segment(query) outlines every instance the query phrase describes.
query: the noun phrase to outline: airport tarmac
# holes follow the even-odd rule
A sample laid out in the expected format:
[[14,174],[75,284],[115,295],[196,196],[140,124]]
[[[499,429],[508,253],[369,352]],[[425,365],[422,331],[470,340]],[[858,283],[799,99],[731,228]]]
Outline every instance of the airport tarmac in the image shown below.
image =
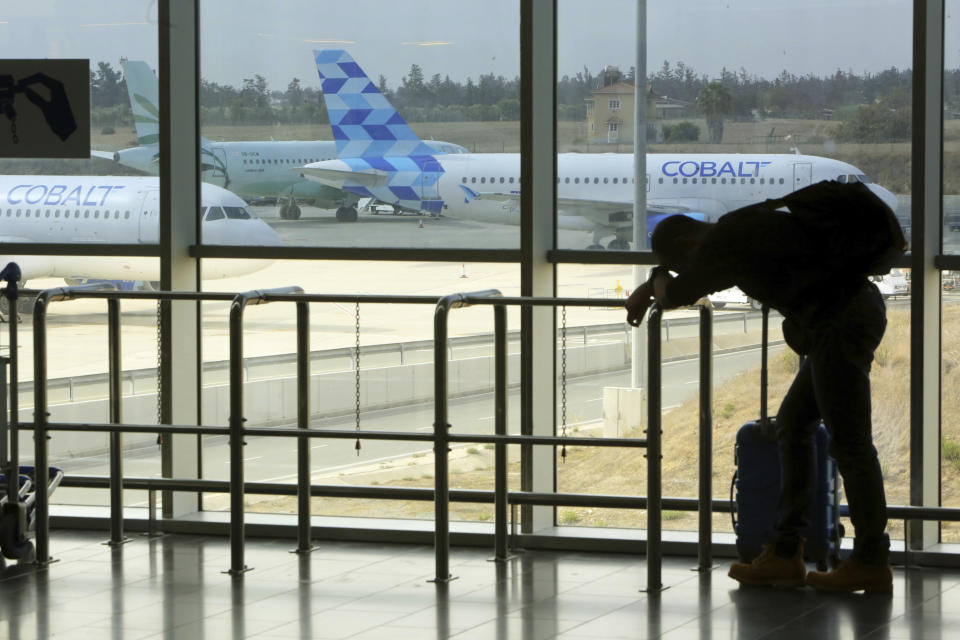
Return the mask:
[[[203,282],[205,290],[233,292],[298,285],[308,293],[385,294],[440,296],[452,293],[496,289],[506,296],[520,295],[520,265],[506,263],[342,261],[311,261],[277,260],[244,277]],[[444,218],[363,214],[356,223],[337,222],[333,211],[304,206],[300,221],[280,220],[275,206],[252,207],[252,211],[276,229],[286,244],[368,247],[372,255],[381,246],[517,248],[519,241],[519,227]],[[48,368],[50,378],[105,372],[107,360],[106,304],[98,299],[52,303],[49,311]],[[430,340],[433,332],[434,305],[363,305],[359,315],[361,345]],[[295,352],[296,319],[293,304],[272,304],[249,307],[245,314],[244,352],[249,357]],[[624,265],[559,265],[558,270],[558,294],[567,297],[625,297],[632,287],[632,268]],[[123,302],[122,307],[123,369],[143,369],[157,366],[156,305],[148,302]],[[355,347],[357,319],[353,304],[312,304],[311,309],[311,349]],[[229,353],[228,330],[229,308],[228,303],[203,303],[203,356],[205,361],[226,361]],[[451,311],[450,337],[492,332],[492,310],[482,307]],[[606,324],[624,321],[622,308],[568,308],[568,326]],[[19,323],[20,378],[32,379],[32,322]],[[945,251],[960,251],[960,232],[944,232]],[[577,248],[589,241],[589,233],[561,231],[561,240],[578,241]],[[60,278],[28,282],[33,289],[65,286]],[[519,312],[514,309],[507,315],[510,329],[519,329]],[[0,325],[0,345],[8,344],[7,327]],[[693,312],[682,310],[671,313],[682,315]]]

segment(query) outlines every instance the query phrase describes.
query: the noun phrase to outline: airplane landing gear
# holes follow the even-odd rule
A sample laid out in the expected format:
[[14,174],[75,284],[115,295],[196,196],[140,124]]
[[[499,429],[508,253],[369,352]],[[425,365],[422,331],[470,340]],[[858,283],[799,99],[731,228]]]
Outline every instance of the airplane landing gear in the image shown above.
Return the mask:
[[619,238],[615,238],[609,242],[606,249],[615,250],[630,250],[630,244],[627,240]]
[[340,206],[336,212],[336,220],[343,222],[355,222],[358,218],[358,213],[355,207]]
[[288,220],[295,220],[299,219],[301,215],[301,211],[298,205],[294,202],[289,204],[285,204],[281,206],[279,211],[281,219]]

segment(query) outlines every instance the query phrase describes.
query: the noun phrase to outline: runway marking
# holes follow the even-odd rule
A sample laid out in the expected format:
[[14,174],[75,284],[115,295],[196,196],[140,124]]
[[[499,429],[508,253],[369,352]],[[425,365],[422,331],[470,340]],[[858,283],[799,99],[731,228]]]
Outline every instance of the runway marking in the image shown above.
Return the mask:
[[324,444],[320,444],[322,445],[315,445],[311,447],[311,450],[316,449],[328,447],[330,445]]

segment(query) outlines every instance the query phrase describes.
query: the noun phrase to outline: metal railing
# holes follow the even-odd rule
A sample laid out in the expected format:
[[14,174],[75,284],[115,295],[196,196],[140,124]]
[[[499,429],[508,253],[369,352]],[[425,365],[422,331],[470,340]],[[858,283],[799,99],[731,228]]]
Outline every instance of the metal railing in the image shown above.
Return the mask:
[[[297,553],[311,551],[309,497],[315,496],[435,501],[435,582],[449,581],[449,501],[495,504],[495,559],[507,560],[508,505],[591,506],[648,510],[648,530],[646,543],[648,591],[661,587],[661,509],[699,510],[699,567],[711,566],[711,511],[729,511],[730,503],[711,499],[711,367],[712,313],[707,307],[700,310],[700,434],[699,499],[662,498],[660,471],[661,445],[660,351],[662,310],[654,304],[648,319],[649,378],[647,438],[643,439],[566,437],[539,435],[507,435],[506,420],[506,310],[508,306],[589,306],[598,304],[597,299],[501,297],[494,291],[450,295],[440,299],[424,296],[305,295],[296,287],[240,293],[154,292],[99,291],[85,286],[40,291],[33,314],[34,370],[36,498],[36,562],[49,563],[49,514],[47,441],[51,431],[105,432],[110,434],[110,477],[77,477],[63,486],[110,487],[111,544],[123,543],[123,488],[148,490],[230,492],[231,565],[227,572],[236,576],[250,569],[244,563],[244,494],[297,495]],[[309,429],[309,303],[435,304],[435,433]],[[171,301],[230,300],[230,426],[123,424],[121,412],[120,363],[120,301],[124,299]],[[50,303],[78,298],[98,298],[107,300],[110,374],[110,423],[51,423],[47,412],[46,317]],[[564,493],[508,492],[506,482],[506,446],[553,445],[647,448],[647,497]],[[297,354],[298,419],[296,428],[245,427],[243,413],[243,312],[247,305],[291,301],[297,308]],[[450,310],[473,305],[494,306],[496,378],[495,434],[453,434],[447,421],[446,320]],[[309,438],[433,442],[435,449],[435,488],[373,487],[311,484]],[[122,433],[170,433],[229,436],[231,471],[229,482],[199,479],[155,478],[124,478],[122,466]],[[297,438],[297,484],[247,483],[244,478],[243,447],[248,436]],[[495,491],[450,490],[447,450],[451,443],[493,443],[495,448]],[[960,509],[921,507],[889,507],[890,517],[908,520],[960,520]],[[11,447],[15,447],[17,428],[31,428],[31,424],[11,420]],[[10,323],[11,345],[16,347],[16,323]],[[11,414],[16,417],[16,393],[10,399]],[[11,383],[16,385],[16,367],[11,366]]]
[[[34,343],[35,463],[37,467],[36,548],[38,563],[49,562],[49,513],[47,440],[51,431],[109,432],[110,436],[110,498],[111,544],[123,543],[123,487],[153,490],[196,491],[230,491],[231,566],[226,572],[237,575],[249,570],[244,561],[244,493],[291,494],[294,488],[288,485],[244,482],[243,447],[247,436],[296,437],[297,444],[298,553],[311,551],[309,498],[314,494],[405,499],[432,499],[435,503],[436,582],[449,581],[449,501],[494,502],[497,513],[495,543],[497,560],[506,560],[507,504],[541,505],[592,504],[623,508],[645,507],[648,511],[648,589],[660,589],[660,456],[659,393],[652,391],[649,413],[650,425],[647,439],[628,439],[514,435],[506,434],[506,305],[558,306],[586,306],[598,304],[596,299],[496,298],[495,316],[497,425],[495,434],[449,434],[447,425],[446,318],[451,307],[494,303],[493,292],[448,296],[441,299],[419,296],[304,295],[298,288],[253,291],[239,294],[103,291],[83,286],[40,291],[34,310]],[[434,433],[336,430],[309,430],[309,304],[318,302],[435,304],[435,357],[436,417]],[[121,299],[186,300],[230,300],[230,418],[228,427],[122,424],[120,372],[120,303]],[[109,424],[81,423],[51,423],[47,412],[46,319],[49,303],[78,298],[99,298],[107,300],[110,379],[110,420]],[[506,448],[507,444],[647,447],[649,496],[645,498],[581,494],[506,492]],[[245,427],[243,413],[243,314],[247,305],[291,301],[297,307],[297,353],[298,427],[289,429]],[[434,442],[435,451],[435,489],[317,486],[310,483],[309,438],[339,438]],[[230,480],[123,478],[122,433],[157,433],[229,436]],[[447,449],[452,442],[493,443],[497,450],[496,491],[450,491]],[[649,339],[651,345],[650,384],[659,390],[660,309],[651,310]],[[94,477],[70,484],[95,486]]]

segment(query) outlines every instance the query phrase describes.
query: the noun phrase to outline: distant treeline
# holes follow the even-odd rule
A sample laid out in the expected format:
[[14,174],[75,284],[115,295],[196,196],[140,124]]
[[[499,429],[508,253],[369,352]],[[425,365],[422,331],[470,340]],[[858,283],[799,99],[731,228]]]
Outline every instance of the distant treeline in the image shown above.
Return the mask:
[[[653,94],[702,106],[698,99],[706,87],[720,85],[729,96],[721,112],[703,115],[733,119],[782,118],[816,119],[829,116],[844,123],[835,132],[840,139],[862,142],[909,140],[912,71],[893,68],[877,73],[858,74],[840,70],[829,76],[795,75],[785,71],[772,81],[751,74],[742,68],[738,71],[723,70],[719,78],[708,78],[681,62],[666,62],[647,78]],[[380,89],[409,122],[438,122],[519,120],[519,77],[509,79],[491,73],[461,82],[434,73],[428,80],[421,66],[415,64],[394,89],[383,75],[377,80]],[[263,76],[255,75],[236,87],[203,80],[201,84],[201,117],[204,125],[302,124],[327,120],[326,110],[319,90],[304,86],[294,77],[283,90],[271,89]],[[102,61],[91,74],[93,126],[101,128],[133,125],[122,73]],[[595,76],[586,66],[582,72],[561,77],[557,84],[559,119],[579,122],[586,119],[586,100],[596,88],[619,82],[634,83],[633,68],[626,73],[610,68]],[[946,72],[946,105],[950,113],[960,113],[960,69]]]

